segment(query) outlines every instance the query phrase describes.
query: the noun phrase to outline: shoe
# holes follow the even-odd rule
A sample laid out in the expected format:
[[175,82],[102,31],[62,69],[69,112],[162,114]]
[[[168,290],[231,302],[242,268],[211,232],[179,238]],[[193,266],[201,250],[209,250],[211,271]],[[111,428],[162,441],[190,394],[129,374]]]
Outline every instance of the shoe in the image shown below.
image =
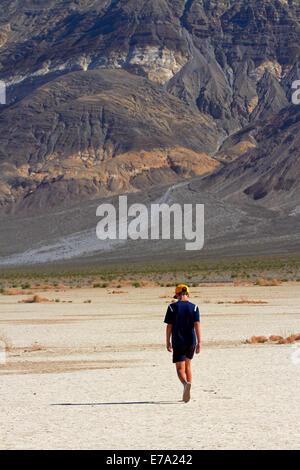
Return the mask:
[[190,398],[191,383],[188,382],[184,385],[183,400],[185,403],[189,402]]

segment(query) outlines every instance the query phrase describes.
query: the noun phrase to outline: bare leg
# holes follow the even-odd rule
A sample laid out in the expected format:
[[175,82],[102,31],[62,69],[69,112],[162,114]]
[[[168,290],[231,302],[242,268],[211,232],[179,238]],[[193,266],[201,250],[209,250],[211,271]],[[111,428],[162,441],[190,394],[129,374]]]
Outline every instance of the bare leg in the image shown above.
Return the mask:
[[185,373],[187,382],[192,383],[192,376],[191,363],[191,359],[186,358],[185,363]]
[[176,368],[178,377],[182,384],[185,384],[187,381],[186,370],[185,366],[185,362],[183,361],[181,362],[177,362],[176,364]]

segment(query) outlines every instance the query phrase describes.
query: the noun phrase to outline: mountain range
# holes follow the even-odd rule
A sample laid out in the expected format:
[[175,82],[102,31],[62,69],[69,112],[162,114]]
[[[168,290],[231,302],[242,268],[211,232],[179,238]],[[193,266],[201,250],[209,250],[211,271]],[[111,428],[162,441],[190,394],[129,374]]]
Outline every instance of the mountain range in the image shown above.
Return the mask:
[[[95,208],[100,201],[114,198],[120,194],[130,194],[133,200],[150,202],[164,197],[167,191],[169,200],[207,203],[206,254],[242,254],[249,251],[264,253],[299,250],[300,176],[299,151],[300,107],[292,103],[292,83],[300,77],[300,2],[296,0],[56,0],[0,0],[0,79],[6,83],[6,105],[0,106],[0,260],[24,260],[22,253],[55,245],[60,254],[65,239],[92,229],[95,224]],[[76,223],[66,223],[59,214],[72,214],[75,210],[79,215]],[[157,243],[158,254],[175,251],[176,244],[167,246]],[[47,217],[54,221],[51,234],[41,229],[41,219],[45,227]],[[92,242],[93,249],[74,250],[74,257],[98,251]],[[114,251],[121,257],[124,249],[114,247]],[[252,232],[253,244],[246,243]],[[140,254],[147,252],[141,243]],[[63,253],[52,259],[64,259]]]

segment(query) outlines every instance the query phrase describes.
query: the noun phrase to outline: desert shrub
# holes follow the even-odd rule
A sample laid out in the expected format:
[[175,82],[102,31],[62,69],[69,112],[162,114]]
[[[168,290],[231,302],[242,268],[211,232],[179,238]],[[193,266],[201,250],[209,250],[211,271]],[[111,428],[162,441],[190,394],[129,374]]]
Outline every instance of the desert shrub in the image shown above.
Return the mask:
[[251,343],[255,344],[258,343],[264,343],[268,341],[268,339],[264,336],[252,336],[251,339]]
[[29,298],[22,301],[22,303],[38,303],[49,302],[49,299],[45,298],[41,298],[39,295],[35,295],[31,298]]
[[276,343],[279,344],[287,344],[288,343],[287,339],[283,338],[282,338]]
[[95,283],[94,285],[93,283],[93,288],[104,288],[108,287],[109,284],[107,283]]
[[266,280],[268,279],[263,279],[259,278],[255,283],[255,285],[264,286],[277,286],[281,285],[282,281],[280,281],[276,279]]
[[248,339],[243,343],[250,344],[265,343],[269,341],[270,342],[276,342],[276,344],[284,344],[293,343],[296,341],[300,341],[300,334],[290,334],[289,336],[285,338],[281,336],[277,335],[272,335],[267,338],[264,336],[252,336],[250,340]]
[[21,286],[23,290],[28,289],[31,287],[30,283],[26,282],[27,283],[22,284],[22,286]]
[[269,338],[270,341],[279,341],[284,338],[281,336],[275,335],[271,335]]

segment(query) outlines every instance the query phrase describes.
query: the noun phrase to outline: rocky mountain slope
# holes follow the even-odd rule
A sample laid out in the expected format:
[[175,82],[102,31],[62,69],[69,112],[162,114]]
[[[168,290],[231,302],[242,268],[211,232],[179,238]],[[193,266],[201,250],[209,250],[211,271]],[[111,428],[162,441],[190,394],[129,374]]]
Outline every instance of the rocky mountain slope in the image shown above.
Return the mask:
[[10,202],[22,201],[22,210],[54,207],[64,203],[124,192],[130,192],[166,182],[172,183],[183,177],[190,177],[212,171],[219,163],[207,155],[215,148],[215,124],[211,118],[189,109],[177,98],[162,91],[160,87],[145,78],[130,74],[125,71],[104,69],[69,73],[38,88],[28,96],[10,106],[0,114],[0,125],[2,132],[0,139],[1,202],[4,207]]
[[50,208],[54,210],[90,200],[125,193],[132,193],[169,185],[191,178],[194,182],[185,189],[193,194],[207,194],[221,202],[231,204],[238,210],[243,206],[265,214],[265,210],[283,211],[296,217],[299,212],[299,185],[298,142],[300,110],[291,103],[291,83],[300,77],[300,4],[297,0],[50,0],[0,0],[0,78],[7,84],[7,105],[0,107],[0,207],[2,214],[34,214]]

